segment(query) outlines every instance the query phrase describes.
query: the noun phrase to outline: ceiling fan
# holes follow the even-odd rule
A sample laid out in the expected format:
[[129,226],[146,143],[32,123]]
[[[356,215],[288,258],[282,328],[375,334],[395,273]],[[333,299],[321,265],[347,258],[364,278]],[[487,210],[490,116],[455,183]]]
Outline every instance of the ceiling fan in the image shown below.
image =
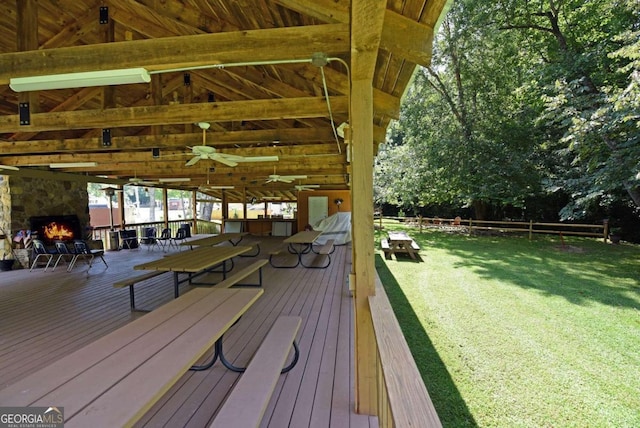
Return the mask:
[[291,183],[295,180],[301,179],[305,179],[308,177],[305,175],[280,175],[276,174],[276,170],[274,166],[274,174],[270,175],[266,181],[266,183],[276,182]]
[[139,179],[135,173],[133,178],[129,178],[129,183],[132,185],[139,185],[144,186],[155,185],[159,184],[159,182],[149,181],[144,180],[140,178]]
[[206,131],[210,128],[210,124],[206,122],[200,122],[196,124],[202,129],[202,145],[187,147],[191,150],[194,157],[187,162],[185,166],[191,166],[200,161],[208,159],[219,162],[231,167],[235,167],[238,163],[245,162],[256,162],[277,161],[279,160],[277,156],[261,156],[247,157],[236,155],[222,153],[216,150],[214,147],[206,145]]
[[209,179],[209,174],[210,170],[208,167],[207,172],[207,178],[206,185],[200,185],[198,188],[199,191],[204,192],[212,190],[219,190],[234,189],[234,186],[224,185],[211,185]]

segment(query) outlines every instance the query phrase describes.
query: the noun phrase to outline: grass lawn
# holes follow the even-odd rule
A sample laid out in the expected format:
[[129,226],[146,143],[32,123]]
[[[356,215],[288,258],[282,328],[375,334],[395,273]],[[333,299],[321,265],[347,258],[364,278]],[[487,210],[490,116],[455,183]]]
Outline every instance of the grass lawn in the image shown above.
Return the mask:
[[376,266],[443,425],[447,427],[477,426],[488,427],[640,427],[640,248],[632,245],[608,245],[600,240],[568,237],[564,249],[558,237],[535,236],[532,242],[525,236],[478,237],[428,230],[420,234],[417,229],[406,229],[399,223],[388,223],[383,232],[376,232],[376,248],[383,233],[393,229],[406,230],[421,246],[419,262],[403,257],[385,260],[382,251],[376,258]]

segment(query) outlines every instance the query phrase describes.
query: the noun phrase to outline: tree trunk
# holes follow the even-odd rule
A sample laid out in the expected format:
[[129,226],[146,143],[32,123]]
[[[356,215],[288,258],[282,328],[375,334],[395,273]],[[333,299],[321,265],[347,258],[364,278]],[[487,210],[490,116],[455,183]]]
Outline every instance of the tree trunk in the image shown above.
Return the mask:
[[475,215],[475,219],[480,220],[486,220],[488,216],[489,208],[489,204],[484,201],[480,200],[474,200],[472,204],[474,211]]

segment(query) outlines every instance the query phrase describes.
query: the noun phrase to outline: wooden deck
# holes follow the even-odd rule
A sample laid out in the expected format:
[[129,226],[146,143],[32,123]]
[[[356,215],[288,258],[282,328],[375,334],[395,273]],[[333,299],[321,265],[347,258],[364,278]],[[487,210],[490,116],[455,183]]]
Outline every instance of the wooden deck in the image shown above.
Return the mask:
[[[301,350],[300,360],[294,369],[281,377],[262,423],[262,427],[377,427],[377,418],[354,414],[352,300],[348,293],[347,278],[350,267],[350,247],[337,247],[331,265],[326,269],[276,269],[266,265],[263,269],[264,294],[225,336],[225,355],[239,366],[247,363],[277,317],[282,314],[302,316],[303,321],[297,339]],[[0,273],[0,389],[20,379],[36,368],[49,364],[144,314],[130,312],[128,289],[113,288],[114,282],[139,274],[132,266],[164,256],[162,252],[140,249],[106,252],[107,269],[100,261],[90,269],[80,263],[71,273],[60,267],[54,272],[35,269],[32,273],[25,269]],[[139,426],[177,426],[206,427],[240,375],[225,369],[217,363],[212,369],[202,372],[189,372],[140,421]],[[136,286],[136,306],[145,309],[153,309],[173,299],[172,274],[163,274]],[[262,251],[257,258],[267,258],[271,248],[282,243],[282,238],[260,237]],[[236,268],[252,263],[256,258],[236,257]],[[185,283],[180,290],[182,295],[191,288]]]

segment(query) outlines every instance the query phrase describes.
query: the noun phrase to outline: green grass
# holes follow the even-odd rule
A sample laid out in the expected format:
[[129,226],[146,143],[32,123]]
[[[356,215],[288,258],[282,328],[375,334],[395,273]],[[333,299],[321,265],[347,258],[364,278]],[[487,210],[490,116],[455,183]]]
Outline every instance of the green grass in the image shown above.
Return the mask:
[[[376,266],[443,425],[447,427],[475,426],[490,427],[640,427],[640,247],[629,245],[608,245],[593,239],[567,238],[564,249],[558,237],[536,236],[532,242],[525,237],[473,237],[436,231],[407,230],[420,246],[421,263],[407,258],[385,260],[381,252],[376,261]],[[390,223],[384,228],[403,230],[403,225]],[[377,242],[382,233],[376,232]]]

